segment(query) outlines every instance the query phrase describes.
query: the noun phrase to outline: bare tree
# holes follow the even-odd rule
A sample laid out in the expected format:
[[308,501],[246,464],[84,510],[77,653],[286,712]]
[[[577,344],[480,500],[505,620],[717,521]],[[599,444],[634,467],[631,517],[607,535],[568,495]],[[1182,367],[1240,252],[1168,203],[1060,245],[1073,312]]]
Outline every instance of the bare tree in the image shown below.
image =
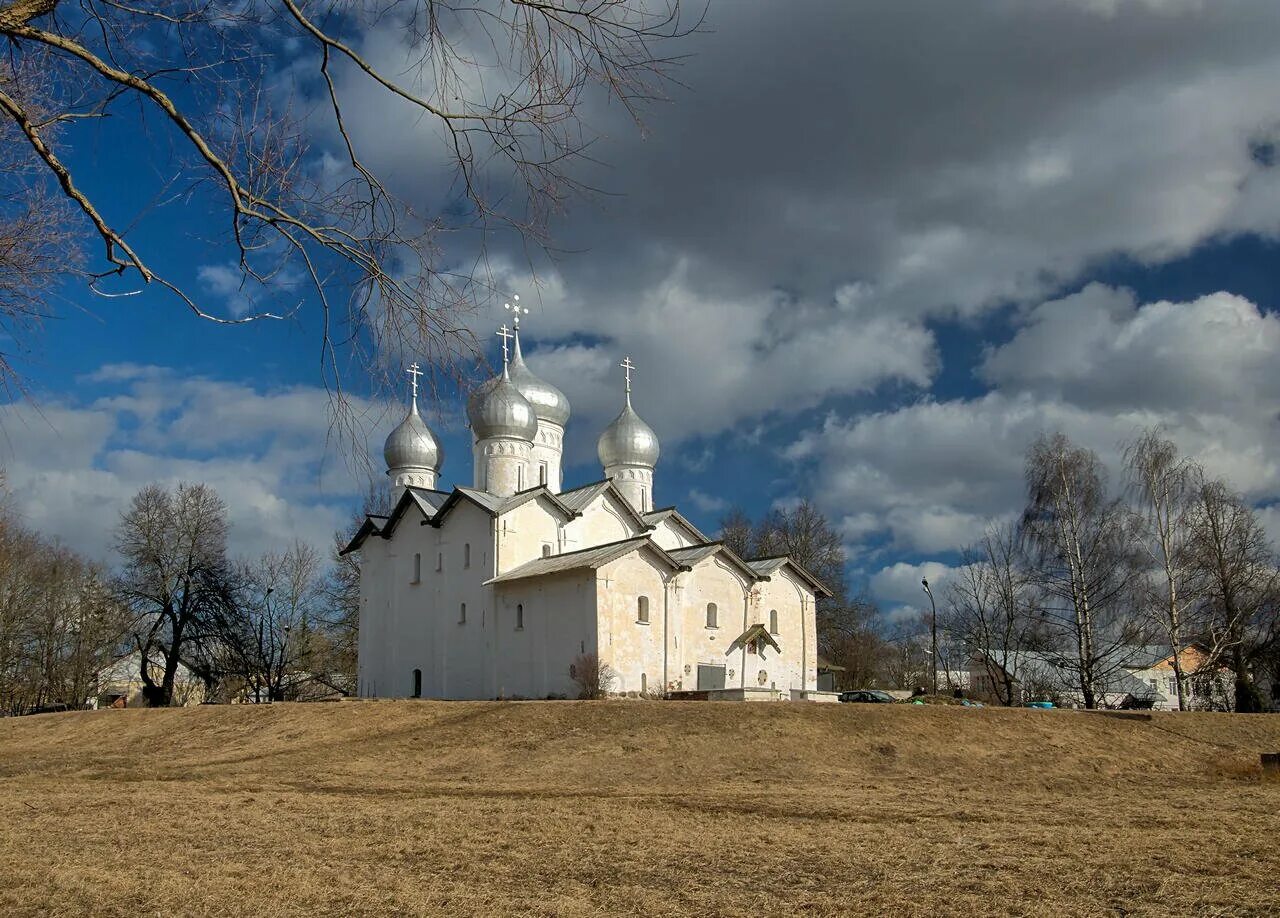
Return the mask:
[[1197,607],[1205,582],[1193,552],[1196,512],[1196,499],[1204,474],[1195,463],[1179,456],[1176,445],[1156,429],[1148,429],[1125,448],[1125,462],[1130,491],[1142,523],[1137,542],[1150,573],[1140,581],[1143,588],[1142,607],[1153,617],[1171,653],[1179,710],[1187,710],[1187,674],[1183,671],[1182,654],[1188,638],[1188,611]]
[[1208,667],[1228,665],[1235,675],[1235,709],[1242,712],[1260,711],[1261,703],[1251,672],[1251,665],[1274,645],[1277,638],[1277,572],[1275,554],[1254,509],[1220,481],[1205,481],[1195,490],[1194,533],[1191,547],[1198,571],[1206,583],[1199,633],[1209,652]]
[[[7,60],[0,68],[0,118],[7,124],[3,153],[25,165],[7,176],[21,198],[16,211],[30,213],[18,259],[39,274],[53,265],[46,257],[28,257],[68,234],[97,245],[98,263],[86,276],[92,291],[114,297],[157,286],[201,319],[226,325],[288,316],[310,301],[323,313],[322,359],[327,382],[339,386],[340,346],[351,348],[365,369],[409,343],[437,369],[475,350],[459,316],[490,291],[483,254],[471,264],[445,249],[443,240],[469,232],[481,246],[493,233],[513,233],[532,246],[548,245],[547,222],[573,195],[590,191],[576,174],[592,139],[582,112],[595,96],[619,102],[637,120],[645,104],[659,97],[676,60],[659,49],[698,26],[682,23],[678,0],[480,0],[474,4],[444,0],[275,0],[247,3],[236,0],[0,0],[0,35],[7,39]],[[155,184],[135,189],[136,213],[121,212],[66,152],[76,141],[91,141],[105,118],[126,119],[148,138],[137,150],[154,150]],[[141,217],[182,234],[197,223],[208,244],[220,245],[242,309],[217,310],[188,283],[158,270],[136,227]],[[420,213],[373,164],[371,138],[352,129],[353,118],[367,112],[370,95],[396,114],[424,163],[439,166],[430,209]],[[48,189],[65,199],[80,219],[42,223],[46,211],[35,204]],[[370,31],[394,33],[389,60],[363,50]],[[107,148],[96,168],[112,169]]]
[[226,556],[227,521],[225,504],[213,489],[204,484],[179,484],[173,492],[153,483],[136,493],[116,532],[116,547],[124,563],[115,587],[120,598],[135,614],[133,640],[139,654],[144,697],[150,707],[173,704],[175,679],[183,662],[198,668],[208,684],[212,678],[208,661],[196,652],[216,638],[216,622],[233,600],[232,570]]
[[1097,456],[1059,433],[1038,438],[1027,451],[1026,472],[1029,500],[1021,525],[1037,586],[1046,596],[1045,612],[1072,646],[1075,658],[1071,662],[1086,708],[1096,708],[1102,699],[1103,689],[1122,662],[1115,654],[1121,646],[1134,640],[1130,604],[1135,571],[1134,518],[1127,508],[1107,494],[1105,472]]
[[282,552],[271,552],[243,565],[237,601],[230,614],[221,620],[218,637],[234,667],[256,701],[282,701],[298,693],[303,686],[315,678],[313,654],[317,651],[317,623],[323,620],[324,589],[319,554],[301,541]]
[[570,678],[579,687],[579,699],[594,699],[606,697],[612,690],[617,681],[617,674],[609,663],[601,661],[595,653],[587,653],[576,657],[569,669]]
[[1017,703],[1014,675],[1021,671],[1024,654],[1034,648],[1042,623],[1039,600],[1032,576],[1025,566],[1021,541],[1015,528],[1005,525],[991,525],[977,545],[964,549],[961,564],[948,588],[946,630],[972,657],[980,661],[996,698],[1007,707]]
[[0,710],[16,714],[53,705],[80,709],[97,694],[99,674],[121,656],[127,620],[122,608],[112,600],[102,571],[62,545],[49,543],[0,512]]

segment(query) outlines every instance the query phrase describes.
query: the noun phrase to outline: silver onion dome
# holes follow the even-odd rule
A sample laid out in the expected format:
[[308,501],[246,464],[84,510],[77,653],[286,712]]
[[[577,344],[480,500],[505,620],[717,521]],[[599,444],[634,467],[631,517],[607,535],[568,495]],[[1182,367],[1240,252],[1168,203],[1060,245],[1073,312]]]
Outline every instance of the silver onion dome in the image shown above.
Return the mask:
[[515,353],[509,367],[509,374],[511,381],[532,406],[538,419],[565,426],[570,416],[570,405],[565,395],[558,388],[535,375],[528,367],[523,358],[518,330],[515,339]]
[[473,392],[468,400],[467,413],[473,433],[478,440],[496,437],[512,437],[532,442],[537,431],[537,417],[531,404],[510,379],[508,372],[504,370],[503,374],[486,381]]
[[443,448],[419,414],[415,399],[407,417],[387,437],[384,447],[384,457],[388,469],[407,468],[426,468],[438,471],[443,462]]
[[598,456],[604,468],[623,465],[655,467],[661,450],[655,433],[632,409],[629,392],[623,410],[601,435],[598,441]]

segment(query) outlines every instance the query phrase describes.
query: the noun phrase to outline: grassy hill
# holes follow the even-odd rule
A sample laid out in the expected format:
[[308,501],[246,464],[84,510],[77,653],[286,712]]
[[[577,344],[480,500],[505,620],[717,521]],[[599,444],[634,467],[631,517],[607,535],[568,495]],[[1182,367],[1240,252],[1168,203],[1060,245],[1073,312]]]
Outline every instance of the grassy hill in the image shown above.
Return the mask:
[[1135,721],[1085,713],[908,706],[627,702],[436,703],[407,701],[90,712],[0,720],[0,913],[136,915],[643,914],[758,915],[789,914],[1275,914],[1280,912],[1280,782],[1260,778],[1258,751],[1280,751],[1280,717],[1194,714]]

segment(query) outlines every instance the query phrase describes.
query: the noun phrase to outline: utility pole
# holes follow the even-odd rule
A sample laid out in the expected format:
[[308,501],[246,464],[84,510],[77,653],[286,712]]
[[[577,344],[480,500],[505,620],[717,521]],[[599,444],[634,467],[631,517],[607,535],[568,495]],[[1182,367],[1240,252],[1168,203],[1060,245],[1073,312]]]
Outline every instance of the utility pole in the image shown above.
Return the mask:
[[938,692],[938,681],[937,677],[938,659],[936,604],[928,582],[926,578],[922,578],[923,591],[929,596],[932,611],[931,620],[931,641],[932,693],[936,696]]

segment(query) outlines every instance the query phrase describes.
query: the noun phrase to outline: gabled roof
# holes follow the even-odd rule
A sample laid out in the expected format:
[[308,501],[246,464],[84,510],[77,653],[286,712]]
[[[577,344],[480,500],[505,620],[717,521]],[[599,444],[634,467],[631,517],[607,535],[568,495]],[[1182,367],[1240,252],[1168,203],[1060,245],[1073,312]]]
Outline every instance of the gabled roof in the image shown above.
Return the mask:
[[652,529],[654,525],[649,522],[633,508],[630,502],[617,488],[611,479],[605,479],[562,492],[557,497],[577,515],[581,515],[587,505],[604,493],[609,491],[631,518],[641,532]]
[[503,513],[508,512],[524,504],[541,497],[545,499],[565,517],[566,521],[578,515],[575,510],[566,505],[557,495],[544,485],[538,485],[517,493],[506,499],[501,505],[499,512]]
[[754,582],[759,579],[755,571],[722,541],[715,541],[704,544],[669,550],[669,554],[683,564],[690,566],[699,562],[712,555],[721,555],[750,582]]
[[534,559],[505,573],[486,581],[486,584],[502,583],[585,568],[597,568],[640,549],[650,549],[673,570],[684,569],[682,565],[647,536],[637,536],[628,539],[567,553]]
[[816,593],[829,597],[834,594],[825,585],[798,563],[786,555],[782,555],[752,560],[747,562],[755,573],[763,579],[768,579],[779,569],[784,566],[789,566],[799,577],[810,585]]
[[773,636],[763,624],[757,623],[747,628],[744,632],[729,645],[726,654],[755,641],[762,641],[772,646],[777,652],[781,653],[781,649]]
[[369,515],[348,545],[341,550],[340,554],[344,555],[358,549],[370,535],[377,535],[388,539],[409,507],[417,507],[428,521],[432,520],[453,495],[446,492],[410,487],[405,490],[389,516]]
[[678,511],[677,507],[672,506],[662,508],[642,514],[642,518],[652,527],[668,519],[674,519],[699,541],[703,543],[708,543],[712,541]]

